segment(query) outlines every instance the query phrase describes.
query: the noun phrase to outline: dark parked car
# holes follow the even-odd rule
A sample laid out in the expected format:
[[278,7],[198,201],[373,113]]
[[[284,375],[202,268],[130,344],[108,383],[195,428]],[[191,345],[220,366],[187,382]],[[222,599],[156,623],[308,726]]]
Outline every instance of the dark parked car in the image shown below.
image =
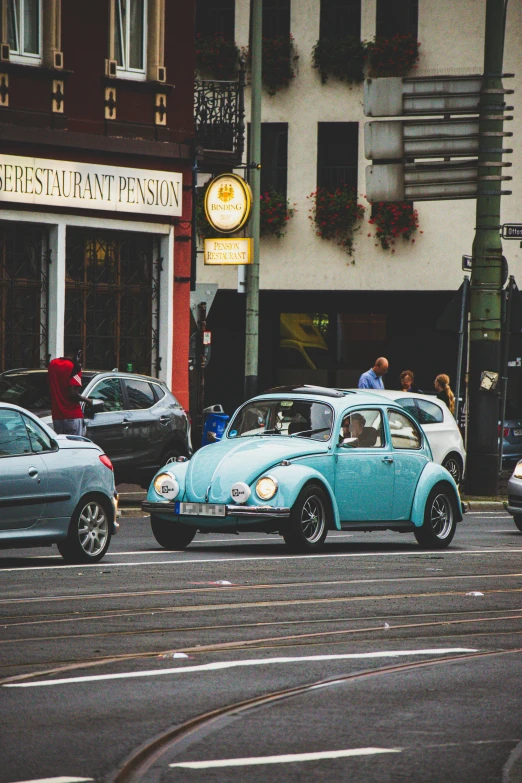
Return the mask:
[[[113,462],[117,482],[138,483],[146,487],[159,467],[179,456],[191,457],[190,423],[186,412],[164,383],[155,378],[116,371],[102,372],[83,370],[83,395],[103,402],[103,410],[95,413],[90,405],[85,406],[87,437],[100,446]],[[15,404],[27,409],[52,426],[50,396],[46,370],[17,369],[0,374],[0,401]]]
[[503,439],[503,446],[502,465],[504,469],[513,469],[518,462],[522,457],[522,412],[518,409],[509,401],[507,400],[505,416],[502,432],[499,432]]

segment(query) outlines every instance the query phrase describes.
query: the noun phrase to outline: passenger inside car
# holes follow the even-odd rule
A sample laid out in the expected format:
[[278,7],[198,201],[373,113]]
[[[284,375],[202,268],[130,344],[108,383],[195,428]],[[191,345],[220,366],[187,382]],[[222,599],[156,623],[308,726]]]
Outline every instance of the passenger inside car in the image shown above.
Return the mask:
[[378,430],[372,426],[366,426],[366,418],[361,414],[356,412],[344,418],[342,425],[341,443],[346,443],[354,447],[358,447],[367,448],[381,445]]

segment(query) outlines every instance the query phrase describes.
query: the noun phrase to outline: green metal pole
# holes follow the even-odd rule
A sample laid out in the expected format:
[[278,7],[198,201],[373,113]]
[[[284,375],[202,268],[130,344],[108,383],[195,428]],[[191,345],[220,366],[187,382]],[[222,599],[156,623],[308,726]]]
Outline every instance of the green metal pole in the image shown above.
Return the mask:
[[[260,168],[252,168],[250,172],[250,181],[253,197],[252,215],[250,224],[253,243],[253,261],[247,268],[246,322],[245,365],[245,395],[247,399],[255,395],[258,391],[259,316],[259,271],[260,249]],[[261,109],[262,87],[262,0],[252,0],[252,49],[251,66],[252,70],[251,97],[251,119],[250,140],[251,160],[259,165],[261,158]]]
[[490,391],[480,389],[482,371],[500,372],[502,321],[501,281],[502,273],[502,246],[500,228],[504,96],[502,80],[504,33],[505,0],[487,0],[484,63],[484,78],[480,101],[480,144],[478,170],[479,177],[476,210],[476,231],[472,255],[471,295],[469,416],[468,453],[466,488],[468,494],[491,496],[498,496],[498,432],[500,379],[496,390]]

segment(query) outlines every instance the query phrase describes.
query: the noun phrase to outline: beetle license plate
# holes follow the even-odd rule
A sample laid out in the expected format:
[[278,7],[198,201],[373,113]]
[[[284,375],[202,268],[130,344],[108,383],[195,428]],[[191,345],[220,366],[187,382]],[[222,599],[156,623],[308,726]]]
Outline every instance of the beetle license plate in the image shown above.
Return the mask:
[[179,502],[175,504],[175,514],[197,516],[222,517],[226,517],[226,506],[222,504],[189,503],[187,502]]

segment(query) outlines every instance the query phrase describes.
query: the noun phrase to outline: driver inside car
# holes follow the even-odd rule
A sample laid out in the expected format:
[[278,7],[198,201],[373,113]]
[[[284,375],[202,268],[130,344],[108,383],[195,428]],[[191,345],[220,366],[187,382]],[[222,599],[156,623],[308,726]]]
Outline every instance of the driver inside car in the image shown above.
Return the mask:
[[375,428],[366,426],[366,419],[359,413],[355,413],[345,417],[342,423],[341,443],[347,442],[354,447],[374,447],[376,443],[378,434]]

